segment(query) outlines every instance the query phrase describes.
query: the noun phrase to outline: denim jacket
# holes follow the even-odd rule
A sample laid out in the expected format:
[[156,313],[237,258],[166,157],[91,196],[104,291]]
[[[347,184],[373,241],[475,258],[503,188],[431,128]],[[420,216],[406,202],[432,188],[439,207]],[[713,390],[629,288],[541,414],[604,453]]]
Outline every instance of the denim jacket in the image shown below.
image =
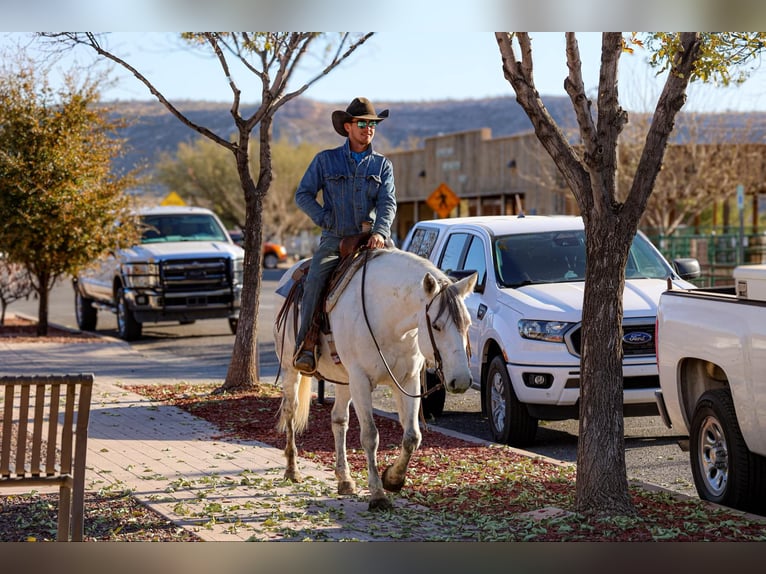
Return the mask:
[[[348,138],[343,146],[322,151],[315,156],[295,192],[296,203],[322,231],[322,236],[342,237],[361,233],[363,221],[372,221],[372,231],[388,239],[391,234],[391,227],[396,211],[395,185],[392,164],[385,156],[372,150],[357,166],[352,158]],[[317,194],[322,190],[322,203],[317,202]]]

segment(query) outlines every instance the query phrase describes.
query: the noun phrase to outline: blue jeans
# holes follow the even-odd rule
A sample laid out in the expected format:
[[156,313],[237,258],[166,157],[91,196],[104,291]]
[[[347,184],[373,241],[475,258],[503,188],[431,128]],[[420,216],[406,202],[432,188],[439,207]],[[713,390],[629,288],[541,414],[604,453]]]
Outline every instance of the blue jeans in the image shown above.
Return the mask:
[[317,250],[313,256],[305,281],[303,295],[301,303],[301,318],[299,330],[296,339],[296,352],[300,349],[310,326],[316,308],[325,286],[340,261],[340,238],[325,236],[321,241]]

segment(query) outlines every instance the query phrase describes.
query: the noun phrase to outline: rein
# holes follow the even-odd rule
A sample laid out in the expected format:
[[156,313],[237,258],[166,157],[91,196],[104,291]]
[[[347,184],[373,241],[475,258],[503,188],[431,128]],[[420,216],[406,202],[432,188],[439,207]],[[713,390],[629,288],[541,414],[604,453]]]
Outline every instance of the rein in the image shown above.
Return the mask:
[[[367,313],[365,299],[365,292],[367,261],[369,251],[365,249],[362,270],[362,308],[365,321],[379,355],[390,377],[399,390],[408,397],[415,398],[422,398],[426,397],[444,386],[444,376],[442,366],[442,359],[434,339],[431,322],[428,313],[430,307],[433,302],[442,292],[437,293],[426,306],[426,319],[429,336],[434,354],[434,359],[436,363],[436,373],[439,379],[439,383],[431,388],[420,394],[411,394],[404,390],[400,383],[393,373],[385,358],[372,330]],[[424,384],[424,371],[421,375],[421,380]]]

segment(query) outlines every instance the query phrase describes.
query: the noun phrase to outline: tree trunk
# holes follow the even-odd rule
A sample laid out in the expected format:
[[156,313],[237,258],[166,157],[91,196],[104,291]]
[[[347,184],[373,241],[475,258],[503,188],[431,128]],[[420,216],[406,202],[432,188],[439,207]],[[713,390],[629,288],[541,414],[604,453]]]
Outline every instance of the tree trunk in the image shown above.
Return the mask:
[[258,317],[260,286],[262,278],[261,252],[262,202],[258,201],[254,183],[249,170],[249,153],[245,151],[237,154],[237,168],[243,185],[246,207],[246,217],[244,233],[244,244],[245,254],[243,274],[243,285],[240,314],[230,363],[224,383],[216,392],[251,389],[257,385],[259,380],[258,372],[257,333],[256,329]]
[[37,291],[39,297],[38,316],[38,321],[36,331],[37,336],[46,336],[48,333],[49,297],[49,278],[47,273],[42,272],[37,275],[37,279],[39,287]]
[[624,437],[622,365],[623,353],[621,341],[623,309],[622,299],[625,283],[623,271],[632,238],[619,229],[614,216],[593,218],[589,222],[586,234],[586,285],[582,316],[583,330],[581,372],[579,436],[577,460],[576,507],[579,512],[595,512],[611,515],[629,515],[635,512],[629,496],[625,460]]
[[244,244],[245,252],[243,286],[240,316],[231,359],[225,382],[216,392],[250,389],[259,384],[257,329],[261,286],[262,280],[263,212],[264,198],[271,184],[271,161],[270,142],[271,116],[265,116],[260,123],[260,169],[257,187],[250,173],[249,156],[249,131],[241,131],[237,156],[237,169],[243,185],[246,208],[246,220],[244,232]]

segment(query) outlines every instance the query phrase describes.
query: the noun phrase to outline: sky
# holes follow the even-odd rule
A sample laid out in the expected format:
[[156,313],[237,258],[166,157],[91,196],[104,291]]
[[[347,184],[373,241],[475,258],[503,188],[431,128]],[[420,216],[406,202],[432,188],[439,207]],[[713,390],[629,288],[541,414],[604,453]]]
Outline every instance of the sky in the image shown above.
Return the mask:
[[[514,95],[511,86],[503,76],[501,58],[492,32],[418,33],[384,30],[375,34],[342,65],[310,87],[304,96],[321,101],[343,104],[358,96],[366,96],[374,102],[461,100]],[[197,53],[182,46],[176,33],[150,32],[119,32],[109,35],[109,46],[150,79],[171,100],[198,100],[231,102],[232,93],[216,60],[208,55]],[[766,63],[756,62],[752,76],[741,86],[722,88],[692,85],[684,111],[766,111]],[[663,81],[647,64],[648,52],[639,48],[632,54],[623,54],[620,64],[620,96],[623,107],[631,111],[653,108]],[[567,74],[563,32],[532,33],[536,86],[542,95],[565,95],[563,81]],[[601,35],[598,31],[578,33],[585,87],[593,95],[597,85]],[[103,100],[110,101],[154,99],[147,88],[134,77],[117,67],[110,73],[115,85],[103,91]],[[244,103],[254,103],[259,96],[260,82],[250,74],[234,72],[234,77],[242,91]],[[95,57],[88,51],[81,51],[74,60],[81,65],[90,65]],[[0,45],[6,45],[14,39],[28,38],[30,34],[2,33]],[[67,70],[74,62],[68,59],[59,66]],[[317,61],[311,60],[310,71],[319,69]]]

